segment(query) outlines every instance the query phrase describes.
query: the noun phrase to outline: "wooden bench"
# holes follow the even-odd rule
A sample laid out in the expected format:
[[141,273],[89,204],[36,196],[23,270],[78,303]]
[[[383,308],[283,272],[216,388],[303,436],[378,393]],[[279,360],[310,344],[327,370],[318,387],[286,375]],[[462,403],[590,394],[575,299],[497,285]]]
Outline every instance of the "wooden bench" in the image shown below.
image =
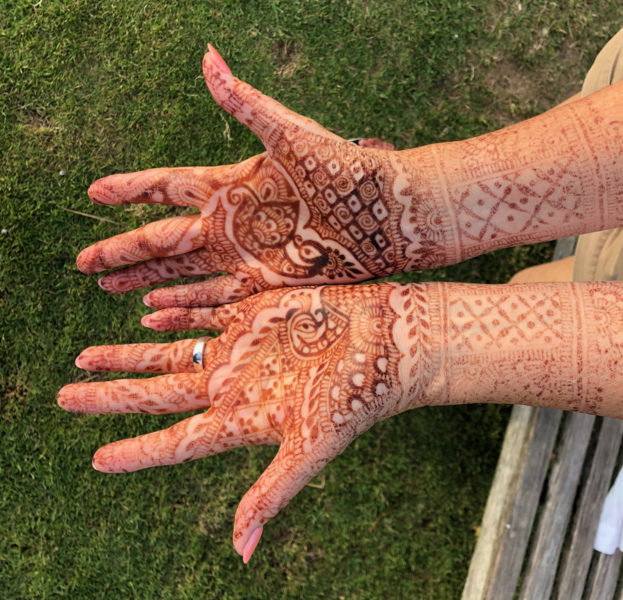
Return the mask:
[[[586,598],[593,600],[623,599],[623,575],[620,550],[611,556],[596,552],[592,548],[604,498],[623,461],[622,451],[623,421],[549,409],[515,406],[512,411],[461,600],[549,599],[572,600]],[[572,255],[575,245],[574,237],[557,242],[554,260]]]

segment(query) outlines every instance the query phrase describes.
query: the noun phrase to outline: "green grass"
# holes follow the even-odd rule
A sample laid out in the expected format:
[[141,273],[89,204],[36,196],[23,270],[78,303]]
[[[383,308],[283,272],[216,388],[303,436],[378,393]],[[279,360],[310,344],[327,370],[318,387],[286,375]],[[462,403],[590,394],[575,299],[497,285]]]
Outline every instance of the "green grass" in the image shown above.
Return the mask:
[[[103,175],[163,165],[218,164],[237,161],[261,150],[259,141],[212,103],[199,68],[207,40],[221,51],[236,74],[286,104],[346,136],[380,136],[404,148],[476,135],[540,112],[575,92],[594,55],[623,21],[623,10],[618,0],[535,2],[446,1],[201,2],[186,0],[171,3],[67,1],[5,2],[0,13],[0,204],[0,304],[0,595],[6,599],[29,598],[458,598],[464,580],[508,415],[507,407],[481,406],[422,409],[384,422],[360,438],[309,487],[267,527],[254,559],[245,568],[231,545],[232,520],[238,500],[271,459],[273,448],[243,449],[190,464],[116,476],[97,473],[89,466],[92,453],[103,443],[168,426],[181,417],[73,416],[56,407],[55,394],[63,384],[89,377],[73,366],[73,358],[87,345],[176,338],[141,329],[141,291],[119,298],[107,295],[74,267],[77,251],[91,243],[175,212],[171,207],[139,206],[112,208],[91,205],[85,193],[90,182]],[[551,243],[502,251],[439,271],[401,276],[400,280],[506,281],[515,270],[550,258]],[[85,218],[65,209],[89,213],[116,223]]]

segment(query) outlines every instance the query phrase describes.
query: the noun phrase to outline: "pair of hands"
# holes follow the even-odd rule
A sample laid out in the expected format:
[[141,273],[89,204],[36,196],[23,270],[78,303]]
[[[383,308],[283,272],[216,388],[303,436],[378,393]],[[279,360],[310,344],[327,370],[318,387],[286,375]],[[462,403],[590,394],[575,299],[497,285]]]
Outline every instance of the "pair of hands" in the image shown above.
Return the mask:
[[400,285],[281,288],[289,286],[355,282],[401,270],[404,242],[398,234],[401,205],[389,180],[397,167],[388,150],[363,148],[334,135],[311,120],[298,115],[233,77],[222,58],[211,46],[202,63],[206,82],[216,101],[260,137],[267,151],[239,164],[208,168],[154,169],[133,174],[108,176],[89,188],[90,199],[101,204],[162,203],[198,208],[199,214],[169,218],[95,244],[78,254],[77,265],[86,274],[123,266],[98,280],[104,290],[118,294],[180,277],[223,274],[199,283],[157,289],[145,295],[145,303],[159,311],[142,318],[143,325],[161,331],[204,329],[224,332],[205,342],[200,373],[192,360],[195,338],[171,344],[142,344],[90,347],[77,358],[76,365],[86,370],[163,373],[155,378],[66,385],[58,394],[58,403],[65,410],[90,413],[129,412],[170,413],[194,410],[204,411],[168,429],[100,447],[93,459],[94,468],[107,472],[125,472],[153,466],[178,463],[248,444],[279,444],[275,459],[243,498],[235,515],[234,547],[247,563],[259,540],[263,527],[298,491],[357,436],[379,420],[400,411],[401,393],[398,371],[398,354],[393,336],[395,317],[388,298]]

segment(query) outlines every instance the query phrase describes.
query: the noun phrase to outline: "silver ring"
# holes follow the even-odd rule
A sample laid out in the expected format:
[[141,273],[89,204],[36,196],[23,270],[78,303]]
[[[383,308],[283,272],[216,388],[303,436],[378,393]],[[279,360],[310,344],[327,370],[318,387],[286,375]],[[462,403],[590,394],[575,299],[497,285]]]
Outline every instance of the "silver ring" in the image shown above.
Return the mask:
[[196,340],[192,353],[192,360],[193,366],[196,372],[200,372],[204,370],[203,363],[203,354],[205,345],[206,337],[201,337]]

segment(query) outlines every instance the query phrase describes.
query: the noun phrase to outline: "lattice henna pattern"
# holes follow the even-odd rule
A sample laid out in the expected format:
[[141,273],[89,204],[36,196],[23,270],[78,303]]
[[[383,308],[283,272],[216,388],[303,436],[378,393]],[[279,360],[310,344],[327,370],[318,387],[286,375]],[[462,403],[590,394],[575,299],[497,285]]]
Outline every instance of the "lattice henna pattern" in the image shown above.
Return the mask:
[[623,222],[623,132],[619,116],[623,111],[623,81],[583,99],[507,128],[460,142],[433,145],[400,153],[399,160],[406,162],[402,172],[409,183],[400,193],[405,197],[407,209],[403,215],[402,231],[411,241],[406,250],[409,269],[453,263],[499,248],[547,240],[621,226]]

